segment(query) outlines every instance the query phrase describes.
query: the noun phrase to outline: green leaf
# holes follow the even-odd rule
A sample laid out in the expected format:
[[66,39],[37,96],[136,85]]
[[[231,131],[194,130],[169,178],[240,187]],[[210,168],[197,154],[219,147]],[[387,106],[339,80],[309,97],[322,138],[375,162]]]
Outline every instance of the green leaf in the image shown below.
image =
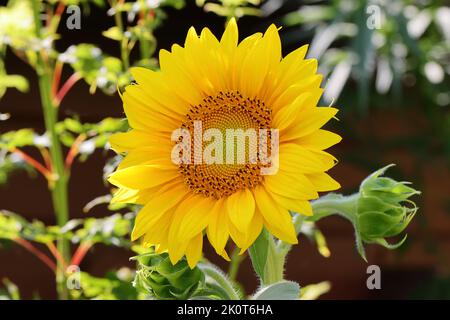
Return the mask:
[[373,240],[373,243],[376,243],[390,250],[393,250],[398,248],[403,245],[407,238],[407,235],[405,235],[399,242],[392,244],[388,243],[384,238],[380,238]]
[[0,288],[0,300],[20,300],[20,295],[18,287],[8,279],[4,277],[3,282],[4,286],[5,284],[5,288]]
[[323,282],[308,285],[301,288],[300,300],[315,300],[325,293],[329,292],[331,288],[331,284],[327,281],[323,281]]
[[84,132],[84,128],[82,124],[76,119],[70,118],[66,118],[64,121],[65,128],[75,133],[80,133]]
[[270,235],[264,228],[259,236],[253,244],[248,250],[248,252],[252,262],[253,268],[260,278],[264,278],[264,272],[268,254],[269,246],[269,240]]
[[87,299],[110,300],[135,300],[141,297],[140,296],[136,289],[132,285],[132,271],[126,268],[122,268],[114,272],[110,272],[104,277],[95,277],[85,272],[81,272],[79,282],[81,286],[80,290],[70,290],[71,297],[75,299]]
[[29,88],[28,80],[24,77],[19,75],[8,75],[0,73],[0,98],[6,90],[8,88],[14,88],[20,91],[21,92],[27,92]]
[[281,281],[268,286],[262,288],[256,292],[252,298],[252,300],[295,300],[299,299],[300,291],[300,287],[298,283],[290,281]]
[[102,32],[102,35],[107,38],[117,41],[121,41],[122,40],[124,35],[123,34],[117,26],[114,26],[105,31]]
[[31,145],[34,143],[34,139],[35,135],[34,131],[31,129],[24,128],[16,131],[10,131],[0,135],[0,144],[4,144],[11,148],[14,147],[22,147]]

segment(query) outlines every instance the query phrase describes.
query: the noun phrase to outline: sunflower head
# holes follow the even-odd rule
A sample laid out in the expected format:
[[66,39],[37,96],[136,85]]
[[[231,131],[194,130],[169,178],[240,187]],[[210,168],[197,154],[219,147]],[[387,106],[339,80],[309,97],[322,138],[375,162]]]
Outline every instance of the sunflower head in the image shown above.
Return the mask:
[[305,58],[307,46],[301,47],[283,58],[278,30],[273,24],[263,33],[256,33],[239,42],[236,20],[231,20],[219,41],[206,27],[199,35],[193,27],[188,32],[184,46],[173,45],[171,51],[161,50],[159,54],[160,71],[153,71],[141,68],[132,68],[131,72],[136,82],[126,88],[122,98],[125,112],[131,127],[130,131],[114,135],[110,140],[112,149],[127,156],[108,180],[119,188],[112,201],[123,203],[134,203],[144,205],[136,219],[132,235],[133,240],[141,238],[144,245],[153,246],[157,252],[167,252],[173,264],[185,256],[193,268],[201,257],[203,240],[205,234],[217,253],[228,259],[226,245],[230,239],[244,252],[256,239],[264,227],[278,238],[289,243],[296,243],[297,239],[290,212],[312,215],[310,200],[318,197],[318,192],[338,189],[340,185],[325,172],[335,165],[335,158],[323,150],[341,141],[340,136],[320,128],[336,114],[337,108],[316,106],[322,93],[320,86],[323,77],[317,74],[317,60]]

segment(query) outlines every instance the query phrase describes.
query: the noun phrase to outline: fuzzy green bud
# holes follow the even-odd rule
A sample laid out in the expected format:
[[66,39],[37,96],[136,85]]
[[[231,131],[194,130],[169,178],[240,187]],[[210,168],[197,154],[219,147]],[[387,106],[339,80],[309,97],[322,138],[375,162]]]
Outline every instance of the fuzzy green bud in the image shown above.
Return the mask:
[[190,298],[196,290],[204,281],[204,273],[198,268],[191,269],[185,259],[181,260],[175,265],[172,264],[167,253],[160,254],[152,253],[148,253],[134,257],[138,265],[136,275],[134,282],[134,286],[140,290],[158,299],[171,300],[184,300]]
[[390,249],[398,248],[406,239],[406,235],[402,240],[397,243],[393,244],[388,243],[386,238],[398,236],[408,226],[418,209],[410,197],[421,193],[411,187],[408,182],[399,182],[391,178],[382,176],[386,170],[393,165],[389,165],[376,171],[370,175],[361,183],[359,192],[349,196],[344,196],[337,194],[329,194],[311,203],[315,214],[307,220],[315,222],[322,218],[336,213],[352,222],[355,230],[357,248],[360,255],[366,260],[365,252],[363,243],[375,243]]
[[420,192],[410,187],[408,182],[399,182],[387,177],[383,177],[384,172],[393,165],[389,165],[373,173],[369,176],[361,183],[357,205],[357,213],[356,217],[357,229],[362,240],[366,243],[377,243],[391,249],[400,246],[406,238],[406,236],[398,243],[393,245],[388,243],[385,238],[397,236],[407,227],[417,211],[416,204],[408,199],[415,194],[420,194]]

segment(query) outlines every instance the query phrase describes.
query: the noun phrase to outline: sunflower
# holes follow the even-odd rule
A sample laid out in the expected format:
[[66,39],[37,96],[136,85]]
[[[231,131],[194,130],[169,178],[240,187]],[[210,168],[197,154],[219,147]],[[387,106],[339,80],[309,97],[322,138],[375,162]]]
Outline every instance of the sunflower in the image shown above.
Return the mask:
[[[320,128],[338,113],[336,108],[316,106],[323,91],[320,87],[323,77],[317,73],[317,60],[304,58],[308,47],[303,46],[282,58],[280,37],[276,27],[272,24],[264,34],[256,33],[238,43],[238,28],[235,20],[229,21],[220,41],[205,27],[199,36],[194,28],[189,29],[184,46],[173,45],[170,52],[165,50],[159,51],[160,71],[153,71],[142,68],[132,68],[131,72],[136,82],[126,87],[122,96],[124,109],[131,128],[128,132],[114,134],[109,141],[116,152],[127,155],[108,180],[118,188],[112,202],[138,204],[143,206],[136,218],[132,236],[132,241],[142,238],[144,246],[154,246],[157,252],[168,252],[173,265],[184,256],[193,268],[202,256],[203,237],[205,233],[217,253],[227,259],[226,245],[230,238],[243,253],[256,239],[264,227],[277,238],[291,244],[297,243],[297,236],[292,221],[291,212],[311,216],[312,211],[309,201],[318,197],[318,192],[338,189],[340,185],[326,173],[337,162],[333,156],[323,151],[341,140],[339,135]],[[174,130],[182,128],[196,137],[195,123],[200,121],[203,125],[201,133],[211,128],[224,132],[229,128],[256,129],[278,129],[276,173],[263,175],[261,169],[273,164],[262,163],[258,151],[258,160],[250,163],[174,163],[172,158],[174,147],[179,141],[173,141]],[[275,141],[274,136],[269,133],[269,141]],[[246,141],[246,150],[252,146]],[[234,157],[240,157],[238,149]]]

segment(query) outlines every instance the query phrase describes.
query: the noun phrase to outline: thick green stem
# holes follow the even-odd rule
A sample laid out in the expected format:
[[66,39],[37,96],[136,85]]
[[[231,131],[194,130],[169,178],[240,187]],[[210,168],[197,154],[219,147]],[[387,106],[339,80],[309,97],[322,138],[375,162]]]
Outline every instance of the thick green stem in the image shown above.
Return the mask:
[[227,277],[217,268],[208,264],[201,263],[198,266],[203,272],[206,276],[211,278],[212,280],[218,284],[220,288],[222,288],[227,295],[230,300],[240,300],[240,297],[233,285]]
[[240,256],[239,253],[240,250],[237,246],[233,251],[231,257],[231,261],[229,267],[228,274],[229,278],[233,281],[235,281],[239,270],[239,267],[241,263],[244,258],[241,254]]
[[[333,195],[329,195],[316,200],[311,203],[314,214],[312,217],[308,217],[298,214],[295,215],[293,219],[294,224],[297,234],[300,233],[302,222],[306,220],[311,221],[316,221],[327,216],[334,214],[338,214],[348,219],[354,224],[357,201],[359,193],[355,194],[350,196]],[[265,238],[264,237],[265,245],[260,245],[255,247],[256,250],[267,250],[267,254],[265,262],[264,271],[260,276],[261,284],[264,286],[272,284],[283,280],[284,276],[284,266],[286,261],[286,257],[292,246],[292,245],[275,239],[271,236],[269,236]],[[257,258],[258,254],[250,252],[253,264],[254,263],[253,259]]]
[[320,198],[316,200],[311,203],[314,214],[309,220],[313,221],[317,221],[325,217],[335,214],[337,214],[353,222],[354,222],[357,204],[357,200],[360,195],[358,192],[350,196],[330,195]]
[[[56,133],[55,128],[58,117],[58,109],[53,105],[51,94],[51,87],[52,71],[46,63],[40,51],[38,54],[36,69],[38,77],[40,95],[46,130],[50,140],[50,154],[52,162],[52,168],[55,181],[49,181],[49,186],[52,196],[52,200],[58,226],[62,226],[67,223],[69,215],[68,196],[68,180],[64,166],[64,161],[61,144]],[[61,263],[58,263],[56,278],[58,295],[60,299],[65,299],[68,297],[67,292],[67,287],[65,281],[65,271]],[[34,15],[36,37],[41,38],[40,6],[40,1],[32,0]],[[63,239],[58,239],[58,250],[65,261],[69,261],[70,257],[70,250],[68,241]]]
[[[323,197],[311,202],[311,205],[314,213],[312,217],[308,217],[298,214],[294,215],[293,221],[296,232],[299,234],[301,229],[302,223],[306,220],[315,222],[325,217],[335,214],[337,214],[349,220],[354,224],[355,217],[354,215],[356,211],[356,201],[359,196],[359,192],[349,196],[341,196],[336,195]],[[291,245],[280,241],[277,251],[284,252],[284,258],[292,247]]]
[[[150,59],[152,54],[150,46],[150,40],[145,37],[144,31],[141,31],[141,34],[139,38],[139,45],[140,49],[141,59],[146,59],[144,60]],[[151,29],[147,27],[149,24],[149,10],[144,8],[143,13],[143,18],[140,19],[140,24],[144,26],[144,28],[148,28],[149,31]]]

